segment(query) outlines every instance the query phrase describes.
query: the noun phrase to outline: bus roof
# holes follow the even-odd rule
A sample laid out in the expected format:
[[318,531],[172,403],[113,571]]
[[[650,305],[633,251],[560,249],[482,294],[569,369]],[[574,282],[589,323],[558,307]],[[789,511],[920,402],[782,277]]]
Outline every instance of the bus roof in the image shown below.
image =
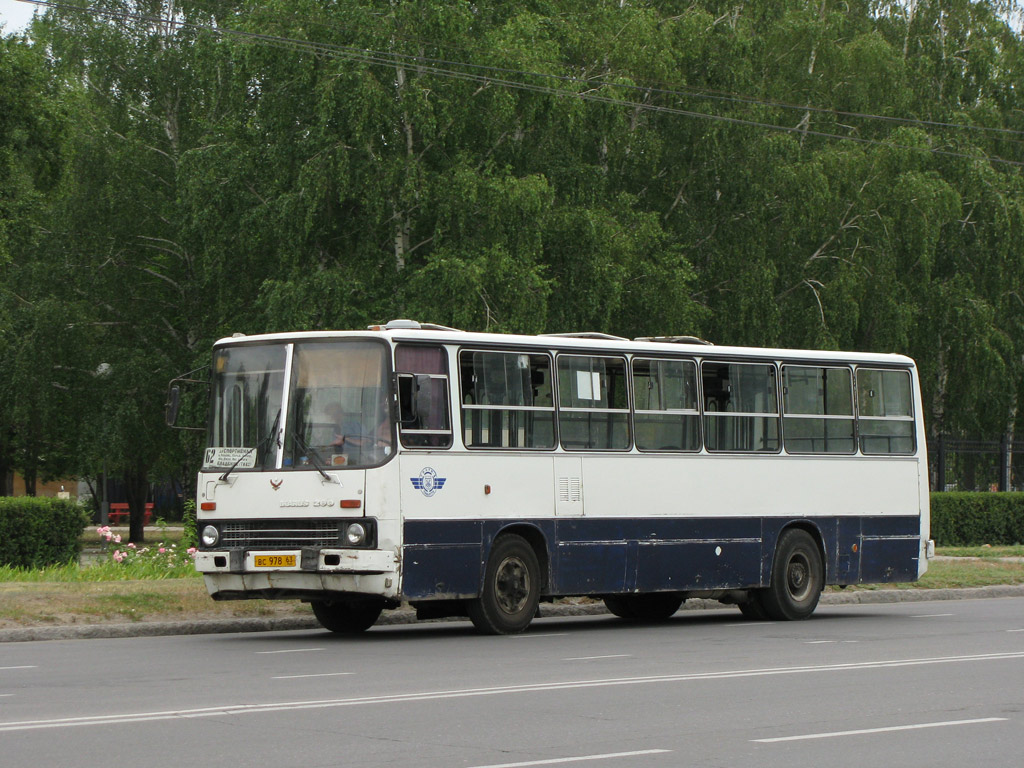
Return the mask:
[[596,351],[635,354],[667,354],[717,358],[808,359],[849,363],[877,363],[914,367],[914,360],[902,354],[714,345],[692,336],[646,337],[634,340],[598,333],[550,334],[535,335],[470,332],[415,321],[403,320],[361,330],[331,331],[305,331],[248,335],[237,334],[218,340],[213,346],[220,347],[241,344],[263,344],[359,338],[385,339],[394,342],[434,342],[462,346],[540,348],[570,352],[576,351],[592,353]]

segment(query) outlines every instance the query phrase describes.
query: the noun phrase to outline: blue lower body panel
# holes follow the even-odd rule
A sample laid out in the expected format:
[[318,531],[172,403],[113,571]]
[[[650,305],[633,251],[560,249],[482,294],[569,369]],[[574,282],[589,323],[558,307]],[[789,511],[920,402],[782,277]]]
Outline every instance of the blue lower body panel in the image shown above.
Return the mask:
[[822,547],[826,584],[845,584],[916,580],[920,553],[920,520],[915,516],[847,518],[828,517],[793,520],[786,518],[659,518],[480,520],[407,521],[404,526],[402,598],[412,600],[469,598],[479,594],[487,555],[496,536],[512,528],[534,543],[545,575],[547,595],[598,595],[630,592],[681,591],[757,588],[768,585],[776,543],[784,528],[796,525],[812,531]]

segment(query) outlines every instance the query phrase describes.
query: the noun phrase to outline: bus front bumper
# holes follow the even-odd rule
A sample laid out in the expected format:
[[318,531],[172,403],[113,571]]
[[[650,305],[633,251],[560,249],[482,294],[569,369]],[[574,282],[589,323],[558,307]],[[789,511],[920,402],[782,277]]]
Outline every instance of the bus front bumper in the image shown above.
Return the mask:
[[395,599],[398,593],[398,558],[396,553],[379,550],[325,548],[268,551],[256,550],[227,550],[198,552],[195,559],[196,569],[203,574],[208,593],[216,600],[265,599],[287,599],[324,600],[343,594],[382,597],[389,600]]
[[393,574],[398,571],[398,556],[394,551],[333,548],[324,547],[280,550],[230,549],[215,551],[201,551],[196,554],[194,562],[197,570],[204,574],[245,574],[297,572],[322,573]]

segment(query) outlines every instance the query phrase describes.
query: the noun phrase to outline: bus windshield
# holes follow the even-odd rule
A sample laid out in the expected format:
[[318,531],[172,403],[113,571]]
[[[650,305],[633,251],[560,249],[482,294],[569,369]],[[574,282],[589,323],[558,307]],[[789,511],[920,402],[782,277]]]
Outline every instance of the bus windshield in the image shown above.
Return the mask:
[[296,344],[295,348],[284,449],[284,468],[315,468],[346,466],[368,466],[383,463],[395,450],[388,385],[387,348],[379,342],[344,341],[340,342],[313,342]]
[[274,433],[280,425],[286,350],[284,345],[230,347],[217,350],[214,354],[210,425],[203,464],[205,468],[223,469],[270,469],[275,466],[277,449]]

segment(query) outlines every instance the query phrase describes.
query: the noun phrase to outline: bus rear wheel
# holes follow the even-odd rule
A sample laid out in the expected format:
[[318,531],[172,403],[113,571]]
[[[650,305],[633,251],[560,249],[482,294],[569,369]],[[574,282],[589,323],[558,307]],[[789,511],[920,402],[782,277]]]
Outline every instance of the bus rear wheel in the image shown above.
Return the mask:
[[675,593],[652,593],[648,594],[616,595],[608,595],[603,598],[605,605],[612,614],[623,619],[642,621],[659,621],[666,620],[677,612],[684,601],[683,597]]
[[738,607],[744,617],[753,620],[764,620],[768,618],[760,598],[760,590],[756,593],[752,591],[747,601],[739,603]]
[[382,601],[372,600],[364,601],[340,601],[336,602],[322,601],[313,601],[311,605],[315,616],[320,624],[326,629],[334,633],[352,635],[362,633],[368,629],[377,621],[384,607]]
[[768,588],[760,591],[758,595],[761,605],[768,617],[774,620],[800,620],[809,617],[817,606],[823,585],[823,570],[821,556],[817,543],[809,533],[800,529],[791,529],[784,532],[778,542],[772,567],[771,580]]
[[536,614],[540,596],[540,570],[537,556],[528,542],[518,535],[508,534],[497,538],[487,562],[481,596],[467,602],[467,611],[476,629],[484,634],[515,634],[525,630]]

